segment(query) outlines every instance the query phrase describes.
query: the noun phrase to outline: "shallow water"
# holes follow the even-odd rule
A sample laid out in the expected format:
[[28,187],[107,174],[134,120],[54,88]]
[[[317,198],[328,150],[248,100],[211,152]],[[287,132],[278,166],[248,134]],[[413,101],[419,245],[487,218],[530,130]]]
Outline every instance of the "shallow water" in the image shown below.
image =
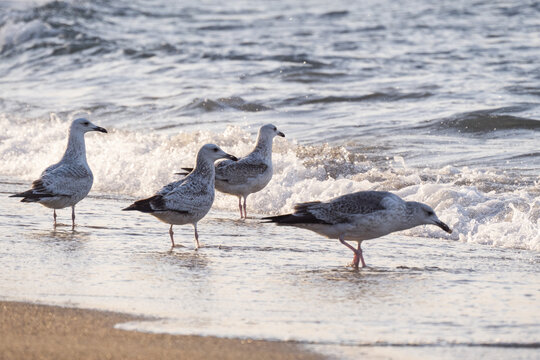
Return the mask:
[[[3,198],[0,219],[0,295],[4,298],[116,310],[158,317],[157,321],[119,325],[124,328],[175,333],[295,340],[337,357],[443,358],[488,357],[534,358],[539,346],[540,157],[539,8],[537,2],[452,2],[433,5],[426,1],[309,2],[275,1],[266,3],[138,1],[6,1],[0,3],[0,189]],[[238,156],[249,153],[259,126],[272,121],[288,137],[274,140],[274,178],[266,189],[248,198],[248,222],[237,221],[236,198],[218,194],[212,212],[199,224],[203,248],[194,252],[191,227],[174,227],[184,247],[170,251],[166,225],[147,215],[119,211],[136,198],[147,196],[178,177],[172,174],[184,166],[192,166],[197,149],[209,141]],[[309,232],[259,223],[260,216],[288,212],[296,202],[326,199],[357,190],[389,190],[407,199],[429,203],[455,231],[449,236],[436,227],[421,227],[363,244],[369,268],[357,272],[347,266],[353,255],[344,246]],[[86,135],[88,160],[95,177],[91,196],[77,206],[79,228],[60,226],[53,232],[51,211],[36,204],[22,204],[6,195],[26,189],[47,165],[57,162],[64,150],[69,120],[83,114],[110,133]],[[60,210],[61,222],[69,224],[69,210]]]
[[336,241],[325,240],[309,232],[262,224],[258,220],[237,221],[231,212],[213,211],[199,225],[202,248],[195,252],[191,227],[176,227],[177,242],[185,246],[171,250],[166,225],[142,214],[128,215],[119,211],[118,204],[128,204],[128,199],[91,198],[80,204],[78,214],[79,227],[72,233],[69,226],[69,211],[59,212],[60,219],[68,224],[53,231],[50,212],[35,207],[34,216],[28,216],[29,209],[13,201],[6,206],[10,216],[1,217],[0,227],[11,230],[0,243],[0,256],[4,270],[0,276],[0,292],[4,298],[120,311],[156,317],[158,320],[120,324],[118,328],[179,334],[195,334],[297,341],[319,351],[345,358],[353,358],[366,351],[374,356],[381,347],[386,352],[401,348],[396,354],[415,356],[421,347],[426,353],[422,357],[453,357],[457,348],[481,348],[489,356],[512,347],[517,357],[534,358],[537,350],[540,318],[537,312],[540,256],[534,251],[498,248],[442,239],[392,235],[383,240],[367,241],[364,246],[368,268],[358,271],[346,266],[352,259],[352,253]]

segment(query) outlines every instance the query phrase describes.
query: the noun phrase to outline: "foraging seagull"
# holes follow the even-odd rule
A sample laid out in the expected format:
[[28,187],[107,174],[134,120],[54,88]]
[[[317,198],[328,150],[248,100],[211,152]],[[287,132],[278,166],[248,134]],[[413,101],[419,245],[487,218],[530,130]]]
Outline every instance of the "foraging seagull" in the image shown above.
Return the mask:
[[182,225],[190,223],[193,224],[197,250],[199,246],[197,227],[197,222],[203,218],[208,212],[213,204],[215,191],[214,189],[215,175],[214,161],[224,158],[236,161],[236,157],[226,153],[216,145],[212,144],[206,144],[199,150],[196,161],[196,167],[186,178],[179,181],[173,182],[165,186],[152,197],[136,201],[132,205],[122,210],[135,210],[151,214],[160,220],[171,225],[169,231],[172,247],[175,246],[173,233],[173,225]]
[[84,135],[86,132],[97,131],[107,133],[107,130],[93,124],[85,118],[78,118],[72,122],[69,132],[67,148],[61,160],[57,163],[46,168],[38,179],[33,182],[30,190],[10,196],[11,197],[22,197],[21,202],[37,202],[49,208],[53,208],[54,225],[56,228],[56,210],[70,206],[72,209],[72,230],[75,226],[75,205],[88,195],[93,183],[93,175],[87,163]]
[[[273,175],[272,158],[272,142],[275,135],[285,137],[284,133],[280,132],[273,124],[266,124],[260,128],[256,145],[251,153],[235,162],[228,160],[219,162],[216,166],[216,177],[215,186],[218,191],[237,196],[241,219],[247,218],[246,205],[246,201],[248,196],[263,189],[270,181]],[[189,172],[192,168],[181,168]],[[188,173],[177,173],[180,175],[185,175]],[[243,197],[243,207],[241,201]]]
[[[393,232],[409,229],[419,225],[432,224],[439,226],[443,230],[451,234],[452,231],[446,224],[439,220],[432,208],[422,203],[402,200],[399,196],[388,192],[376,191],[362,191],[337,197],[326,202],[316,201],[296,204],[294,213],[264,218],[262,219],[282,225],[294,226],[311,230],[329,238],[337,239],[354,252],[353,266],[357,268],[361,259],[362,267],[366,266],[362,253],[361,245],[362,241],[377,238]],[[358,241],[357,250],[345,241]]]

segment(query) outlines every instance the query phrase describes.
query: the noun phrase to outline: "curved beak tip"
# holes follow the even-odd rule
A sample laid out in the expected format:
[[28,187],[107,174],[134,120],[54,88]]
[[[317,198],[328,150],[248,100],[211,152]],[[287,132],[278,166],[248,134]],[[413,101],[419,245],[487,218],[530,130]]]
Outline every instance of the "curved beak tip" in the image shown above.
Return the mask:
[[99,127],[97,127],[93,130],[98,131],[104,133],[108,133],[108,132],[105,128]]
[[280,131],[276,134],[281,137],[285,137],[285,134],[282,132]]
[[450,234],[452,233],[452,229],[448,228],[450,227],[443,222],[441,221],[440,221],[435,224],[441,228],[441,229]]
[[229,155],[229,159],[234,161],[238,161],[238,158],[232,155]]

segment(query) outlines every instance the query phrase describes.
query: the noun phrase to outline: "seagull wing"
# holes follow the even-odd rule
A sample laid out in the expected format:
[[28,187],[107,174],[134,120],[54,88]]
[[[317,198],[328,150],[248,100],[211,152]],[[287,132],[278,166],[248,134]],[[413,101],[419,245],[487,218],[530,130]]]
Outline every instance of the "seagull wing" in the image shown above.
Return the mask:
[[318,202],[300,203],[295,206],[295,214],[309,214],[318,220],[330,224],[335,224],[349,222],[356,216],[370,214],[379,211],[383,211],[403,204],[403,201],[397,196],[388,192],[370,191],[364,191],[345,195],[338,197],[327,202]]
[[166,185],[159,190],[156,194],[157,195],[165,195],[169,193],[175,189],[177,187],[181,185],[185,182],[187,178],[184,178],[177,181],[172,182]]
[[49,167],[42,173],[40,178],[34,181],[30,190],[12,196],[20,197],[24,197],[23,201],[38,201],[42,198],[61,196],[72,196],[84,189],[91,187],[94,178],[87,168],[81,165],[73,164],[58,163]]
[[201,208],[205,208],[211,206],[214,198],[213,193],[210,193],[208,187],[195,181],[191,181],[186,178],[185,181],[167,193],[161,196],[163,200],[162,204],[155,210],[165,210],[186,213],[194,213],[199,212]]
[[230,184],[241,184],[247,182],[248,179],[256,177],[262,174],[268,169],[268,165],[262,162],[252,161],[246,158],[236,161],[227,160],[221,162],[216,165],[216,180],[224,181]]

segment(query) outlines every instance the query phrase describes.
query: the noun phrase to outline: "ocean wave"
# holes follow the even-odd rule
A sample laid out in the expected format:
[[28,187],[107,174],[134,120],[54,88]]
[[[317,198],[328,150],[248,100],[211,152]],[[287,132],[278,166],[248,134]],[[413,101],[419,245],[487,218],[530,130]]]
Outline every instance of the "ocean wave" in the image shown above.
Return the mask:
[[268,110],[270,108],[258,103],[248,102],[241,98],[242,97],[233,96],[232,97],[220,98],[215,100],[206,98],[203,99],[199,98],[194,99],[188,104],[183,107],[182,110],[199,110],[207,112],[220,111],[228,109],[234,109],[243,111],[248,112],[256,112]]
[[51,56],[71,54],[95,47],[99,47],[101,51],[114,48],[107,40],[95,35],[95,32],[84,25],[99,15],[91,6],[60,1],[54,1],[44,5],[24,10],[13,10],[4,15],[0,21],[0,53],[5,56],[11,56],[38,49],[49,49]]
[[482,110],[464,113],[440,120],[433,120],[426,124],[414,128],[424,128],[433,128],[439,130],[454,130],[463,133],[486,133],[505,130],[540,130],[540,120],[533,119],[510,115],[503,113],[512,111],[515,109],[502,108],[500,109],[492,109]]
[[[386,167],[368,160],[361,154],[349,151],[345,148],[323,144],[307,146],[299,145],[291,138],[279,139],[274,142],[274,177],[265,189],[250,196],[250,213],[275,214],[291,211],[295,203],[325,199],[360,190],[383,190],[392,191],[408,200],[425,202],[433,206],[441,218],[455,230],[450,236],[444,235],[435,227],[417,227],[404,233],[411,236],[448,238],[458,241],[512,248],[540,251],[540,177],[516,183],[514,174],[493,169],[473,169],[465,167],[421,168],[409,167],[403,158],[392,158]],[[226,151],[241,157],[252,150],[257,128],[247,129],[231,126],[219,134],[209,131],[179,132],[175,135],[144,131],[132,131],[110,128],[106,136],[87,135],[88,160],[95,177],[92,193],[138,197],[151,195],[165,184],[179,178],[173,174],[183,167],[192,166],[199,147],[206,143],[216,143]],[[37,178],[45,166],[58,161],[65,147],[68,122],[53,116],[47,121],[32,119],[16,119],[0,115],[0,125],[4,131],[0,138],[0,175],[29,182]],[[236,211],[236,201],[233,197],[218,193],[214,205],[218,209]]]
[[197,29],[200,31],[228,31],[242,29],[246,28],[246,26],[245,25],[233,24],[219,24],[217,25],[210,25],[202,26]]
[[429,92],[417,92],[405,93],[394,91],[390,91],[386,92],[374,92],[369,94],[357,96],[315,96],[308,99],[302,97],[295,99],[289,99],[294,103],[298,103],[299,105],[316,104],[327,104],[341,102],[353,102],[376,101],[397,101],[407,99],[423,99],[432,96],[433,94]]
[[320,18],[334,19],[338,19],[346,16],[349,15],[349,11],[345,10],[340,10],[342,11],[331,11],[324,13],[320,15]]
[[[1,25],[0,30],[0,54],[6,55],[9,51],[26,43],[26,44],[35,39],[43,39],[49,37],[56,36],[57,32],[50,25],[39,20],[33,20],[26,22],[16,22],[9,20]],[[37,45],[33,43],[29,46],[35,48]]]
[[539,97],[540,95],[540,87],[532,86],[512,85],[513,86],[508,86],[504,88],[509,92],[512,93],[519,95],[529,95]]
[[299,64],[306,65],[312,68],[320,68],[327,67],[330,65],[327,63],[319,60],[315,60],[309,55],[305,53],[296,53],[298,54],[282,55],[273,55],[264,57],[265,60],[281,62],[288,63],[295,63]]
[[[318,65],[312,66],[306,62],[301,64],[285,65],[286,63],[280,65],[271,70],[267,70],[250,74],[241,75],[242,79],[249,78],[278,78],[284,81],[302,83],[307,84],[311,83],[336,81],[337,78],[346,79],[348,74],[342,71],[338,71],[330,66],[322,66]],[[253,59],[253,57],[249,55],[241,55],[254,61],[265,61],[269,59]]]

